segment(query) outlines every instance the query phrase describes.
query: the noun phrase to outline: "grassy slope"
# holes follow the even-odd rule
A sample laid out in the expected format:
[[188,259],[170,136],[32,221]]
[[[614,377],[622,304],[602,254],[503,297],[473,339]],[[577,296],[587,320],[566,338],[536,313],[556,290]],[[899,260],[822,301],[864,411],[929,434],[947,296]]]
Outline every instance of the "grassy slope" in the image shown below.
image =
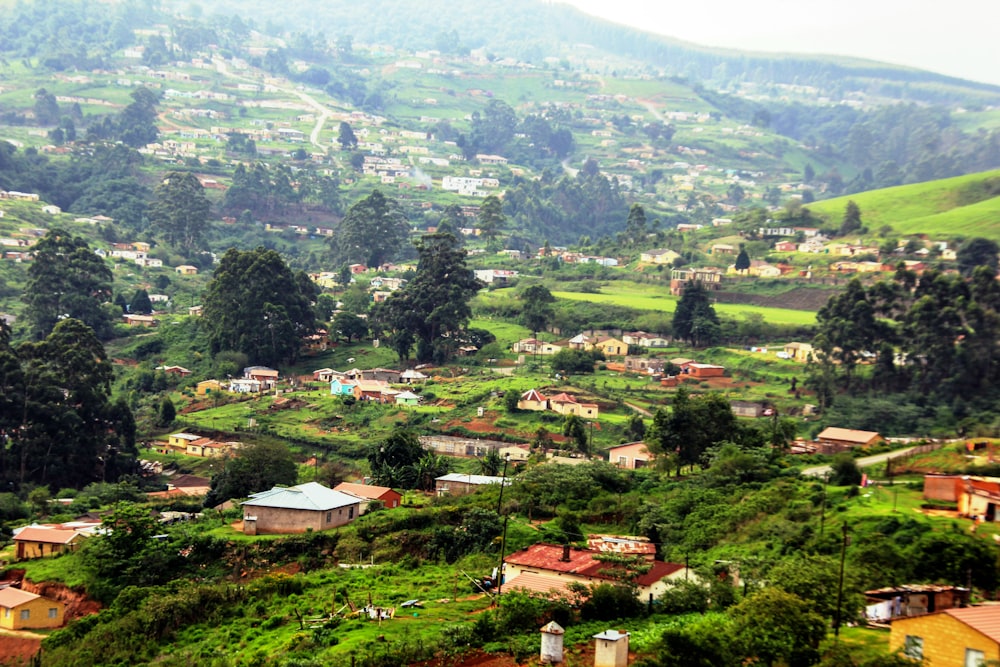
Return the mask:
[[872,191],[809,204],[810,211],[834,223],[838,222],[849,200],[855,201],[862,211],[862,220],[874,232],[886,224],[901,234],[923,233],[940,238],[974,235],[1000,240],[1000,197],[965,206],[957,205],[958,194],[964,188],[987,179],[1000,177],[1000,170]]

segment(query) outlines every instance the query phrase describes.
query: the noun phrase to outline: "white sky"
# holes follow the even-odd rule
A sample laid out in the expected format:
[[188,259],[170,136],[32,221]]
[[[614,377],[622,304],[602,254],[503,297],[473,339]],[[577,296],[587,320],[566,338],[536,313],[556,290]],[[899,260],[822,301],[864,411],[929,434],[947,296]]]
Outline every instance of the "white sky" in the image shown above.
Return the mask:
[[1000,0],[560,0],[590,14],[649,31],[704,45],[748,50],[846,55],[872,59],[1000,85]]

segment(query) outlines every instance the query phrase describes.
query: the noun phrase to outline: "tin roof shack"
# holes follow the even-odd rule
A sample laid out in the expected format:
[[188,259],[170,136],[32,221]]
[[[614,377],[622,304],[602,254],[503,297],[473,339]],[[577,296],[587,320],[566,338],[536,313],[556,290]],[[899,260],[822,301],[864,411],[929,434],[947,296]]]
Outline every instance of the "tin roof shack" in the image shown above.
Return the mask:
[[244,516],[244,533],[249,535],[270,534],[303,533],[309,530],[317,531],[330,529],[350,522],[359,515],[361,499],[356,496],[331,489],[315,481],[291,487],[275,487],[270,490],[251,495],[250,499],[242,503]]
[[835,427],[827,427],[817,437],[820,453],[830,455],[860,447],[868,447],[884,440],[879,433]]
[[491,476],[457,473],[452,473],[435,478],[435,489],[438,496],[449,495],[465,495],[473,492],[485,486],[502,483],[506,485],[510,485],[510,480],[499,476]]
[[948,585],[904,585],[895,587],[889,587],[865,591],[867,600],[865,614],[868,621],[885,622],[896,618],[920,615],[943,610],[968,606],[970,589]]

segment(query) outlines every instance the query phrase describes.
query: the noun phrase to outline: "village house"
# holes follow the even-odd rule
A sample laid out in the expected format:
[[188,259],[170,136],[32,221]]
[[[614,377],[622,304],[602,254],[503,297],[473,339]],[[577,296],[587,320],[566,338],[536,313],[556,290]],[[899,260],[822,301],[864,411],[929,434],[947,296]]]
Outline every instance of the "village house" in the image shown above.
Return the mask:
[[249,393],[257,393],[261,392],[264,386],[261,380],[240,378],[230,380],[229,385],[229,391],[236,393],[246,394]]
[[263,366],[251,366],[243,369],[243,378],[249,380],[256,380],[261,383],[263,388],[270,389],[275,387],[279,379],[279,371]]
[[55,528],[44,526],[28,526],[17,531],[13,538],[15,546],[15,559],[19,561],[52,556],[74,550],[83,538],[83,534],[75,530]]
[[597,404],[589,403],[578,403],[575,397],[564,392],[552,397],[548,399],[549,410],[565,415],[575,415],[583,418],[594,419],[598,418],[599,408]]
[[638,332],[627,332],[622,335],[622,341],[628,345],[649,348],[657,348],[669,346],[670,340],[662,335],[640,331]]
[[335,378],[344,375],[340,372],[330,368],[323,368],[312,371],[313,380],[315,381],[327,383],[331,382]]
[[375,380],[357,380],[353,389],[353,396],[358,400],[363,400],[384,403],[389,399],[390,394],[394,397],[398,392],[392,391],[387,382]]
[[476,491],[483,487],[495,484],[510,485],[510,480],[503,477],[457,473],[451,473],[435,478],[435,491],[438,496],[450,495],[454,496],[465,495]]
[[336,396],[353,396],[357,383],[356,381],[347,379],[343,377],[334,377],[330,382],[330,394]]
[[532,338],[520,340],[512,346],[512,351],[516,353],[540,355],[546,356],[555,354],[561,351],[562,347],[555,344],[542,341]]
[[723,278],[721,270],[713,268],[704,268],[700,269],[673,269],[671,273],[670,286],[671,294],[677,296],[682,296],[687,287],[696,282],[700,283],[704,289],[711,291],[721,290]]
[[181,265],[176,267],[175,268],[175,272],[182,275],[198,275],[198,268],[194,266],[190,265]]
[[655,249],[646,251],[640,253],[640,262],[664,265],[671,265],[676,259],[680,258],[680,254],[670,249]]
[[372,500],[381,502],[384,508],[391,509],[401,506],[402,496],[399,492],[387,487],[347,482],[343,482],[334,487],[334,491],[350,494],[361,499],[360,512],[364,514]]
[[890,651],[901,651],[904,656],[933,665],[976,666],[1000,659],[1000,605],[948,609],[933,613],[896,619],[892,622],[889,643]]
[[359,516],[361,499],[357,496],[334,490],[315,482],[311,482],[291,487],[275,487],[269,490],[251,495],[249,500],[243,502],[243,532],[248,535],[304,533],[308,530],[318,531],[326,530],[349,523]]
[[366,369],[361,371],[360,379],[367,381],[379,381],[389,383],[399,383],[401,378],[401,372],[397,370],[381,368],[376,368],[372,369]]
[[65,604],[18,588],[7,587],[0,589],[0,627],[9,630],[26,630],[56,628],[60,627],[64,624]]
[[157,325],[157,321],[152,316],[144,315],[125,314],[122,321],[130,327],[154,327]]
[[599,338],[593,345],[591,349],[596,349],[603,353],[605,357],[618,356],[623,356],[627,354],[629,346],[622,341],[612,337]]
[[758,418],[765,414],[765,407],[761,402],[749,401],[731,400],[730,404],[733,414],[738,417]]
[[407,369],[400,374],[399,382],[400,381],[407,384],[412,384],[423,381],[428,379],[428,376],[414,369]]
[[725,367],[718,365],[691,362],[687,364],[682,369],[684,373],[693,378],[704,379],[714,377],[722,377],[725,373]]
[[536,389],[530,389],[522,394],[517,404],[518,409],[529,411],[544,411],[548,409],[548,399]]
[[842,451],[847,451],[861,447],[868,447],[884,440],[879,433],[835,427],[828,427],[817,436],[817,440],[820,453],[827,454],[835,454]]
[[420,404],[421,397],[418,395],[410,391],[404,391],[395,395],[395,405],[408,406],[412,407]]
[[650,464],[654,457],[649,451],[645,443],[640,441],[626,444],[610,448],[608,452],[609,457],[608,459],[611,464],[619,468],[631,470],[642,468]]
[[808,363],[813,357],[813,346],[808,343],[791,342],[785,345],[783,349],[784,354],[784,358],[791,359],[800,363]]
[[222,384],[219,380],[207,380],[196,383],[195,396],[206,396],[220,393],[222,390]]
[[[576,548],[569,545],[536,544],[514,553],[505,558],[506,591],[524,589],[529,592],[543,594],[559,593],[570,594],[568,583],[578,583],[587,585],[618,581],[628,574],[612,564],[598,560],[601,551]],[[670,587],[670,582],[694,578],[698,576],[681,564],[653,560],[647,572],[630,577],[639,598],[645,601],[651,595],[655,598],[659,597]]]
[[625,556],[635,556],[651,562],[655,560],[656,550],[656,545],[647,538],[630,536],[604,535],[588,535],[587,540],[588,548],[599,552],[619,554]]
[[626,356],[624,363],[626,372],[639,373],[653,375],[663,374],[666,366],[666,362],[663,358],[635,356]]

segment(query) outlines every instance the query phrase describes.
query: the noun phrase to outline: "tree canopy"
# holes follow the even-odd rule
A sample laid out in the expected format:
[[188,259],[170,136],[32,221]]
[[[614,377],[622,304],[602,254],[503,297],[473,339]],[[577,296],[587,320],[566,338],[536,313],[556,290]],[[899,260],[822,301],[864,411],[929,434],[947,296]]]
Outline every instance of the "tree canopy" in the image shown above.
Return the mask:
[[388,334],[401,358],[408,356],[412,343],[417,344],[417,358],[422,361],[434,360],[443,361],[453,356],[462,342],[461,334],[471,317],[470,300],[482,285],[466,265],[466,253],[450,233],[425,235],[418,245],[419,261],[415,277],[375,309],[373,326]]
[[674,314],[672,326],[674,335],[679,338],[686,340],[693,346],[699,346],[711,343],[718,339],[720,333],[719,326],[719,321],[708,295],[707,291],[700,281],[695,281],[687,286],[677,304]]
[[188,251],[198,248],[201,244],[209,221],[210,205],[201,183],[194,174],[187,172],[169,172],[155,189],[153,202],[149,208],[149,216],[152,227],[166,242]]
[[204,295],[204,317],[212,353],[228,350],[243,352],[254,364],[273,365],[297,359],[304,336],[312,334],[315,329],[315,314],[311,301],[316,296],[307,275],[293,273],[278,252],[260,247],[250,251],[231,249],[223,256]]
[[35,260],[28,269],[28,279],[23,298],[27,306],[26,317],[29,321],[32,335],[38,341],[49,334],[60,320],[70,317],[79,320],[94,331],[100,339],[110,338],[112,332],[110,311],[103,306],[111,299],[112,272],[102,258],[93,252],[85,240],[59,229],[52,229],[34,246]]
[[330,240],[335,264],[348,264],[359,263],[371,267],[377,267],[393,258],[401,250],[410,230],[409,224],[403,211],[395,200],[384,196],[379,190],[374,190],[372,194],[351,206]]

